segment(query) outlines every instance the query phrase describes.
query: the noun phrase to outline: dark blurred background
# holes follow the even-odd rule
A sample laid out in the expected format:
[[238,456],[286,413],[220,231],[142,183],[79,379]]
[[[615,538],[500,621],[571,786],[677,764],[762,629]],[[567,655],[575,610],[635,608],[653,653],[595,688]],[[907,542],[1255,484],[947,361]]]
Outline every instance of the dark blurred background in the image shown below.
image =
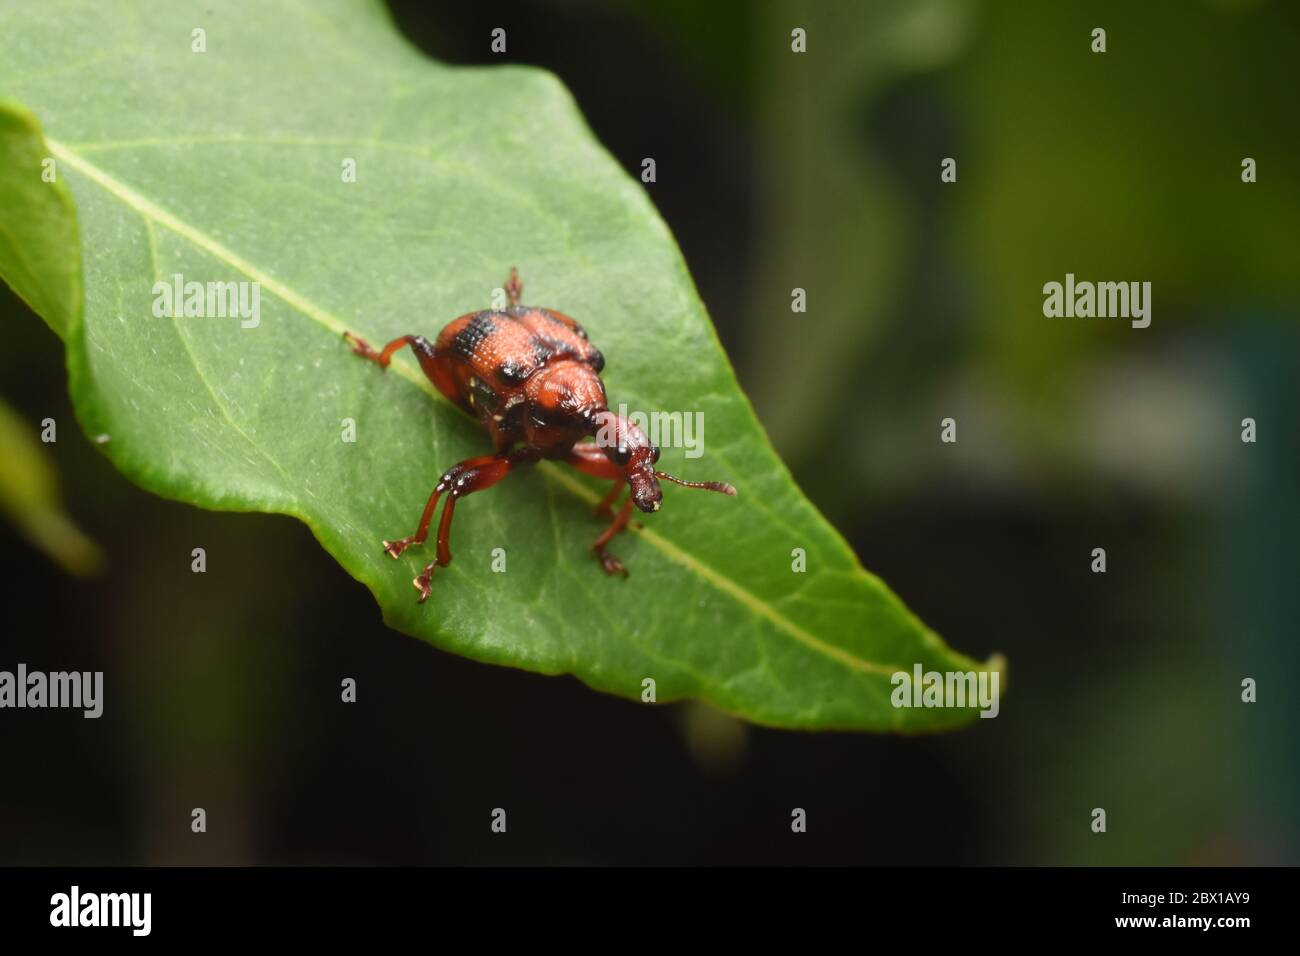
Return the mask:
[[[491,65],[490,30],[507,28],[510,60],[548,67],[568,84],[598,137],[633,175],[653,156],[658,180],[646,188],[673,230],[745,388],[799,482],[862,556],[928,624],[973,657],[1003,651],[1011,663],[1001,716],[950,735],[916,738],[797,734],[750,727],[692,704],[650,708],[590,692],[575,681],[471,663],[385,629],[372,599],[290,518],[210,513],[147,496],[115,472],[77,429],[66,394],[61,342],[4,287],[0,395],[35,437],[45,416],[58,421],[58,443],[43,446],[62,481],[67,512],[105,554],[103,573],[80,580],[29,542],[35,530],[0,521],[5,667],[104,669],[111,696],[99,721],[55,711],[7,711],[0,721],[0,863],[857,863],[1138,864],[1297,863],[1300,744],[1295,701],[1300,380],[1298,5],[1288,3],[656,2],[451,3],[393,0],[394,18],[411,41],[447,63]],[[1152,281],[1153,325],[1142,331],[1121,320],[1044,319],[1041,286],[1069,272],[1083,279]],[[507,808],[508,836],[488,832],[491,808]],[[958,420],[958,444],[939,444],[939,419]],[[190,833],[190,808],[207,809],[208,834]],[[790,833],[791,807],[808,810],[808,833]],[[958,182],[940,183],[940,159],[957,158]],[[339,702],[342,678],[357,678],[359,702]],[[1091,833],[1091,808],[1107,808],[1108,833]],[[1108,573],[1090,573],[1092,548],[1107,549]],[[793,287],[807,289],[808,313],[790,313]],[[1258,421],[1258,443],[1239,440],[1243,417]],[[189,571],[194,546],[208,552],[206,575]],[[790,52],[792,28],[807,30],[808,53]],[[1258,161],[1258,183],[1241,183],[1242,158]],[[1258,703],[1240,702],[1244,677],[1258,680]],[[1095,26],[1107,28],[1107,53],[1089,52]]]

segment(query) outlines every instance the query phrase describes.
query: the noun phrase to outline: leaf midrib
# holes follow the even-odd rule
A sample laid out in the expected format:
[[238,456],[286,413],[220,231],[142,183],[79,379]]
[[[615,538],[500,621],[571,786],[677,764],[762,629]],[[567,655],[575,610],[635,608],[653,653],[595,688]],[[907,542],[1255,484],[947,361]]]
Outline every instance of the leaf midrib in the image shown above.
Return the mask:
[[[145,219],[166,228],[255,281],[304,316],[341,337],[350,328],[334,315],[260,269],[219,242],[151,201],[64,144],[47,137],[46,142],[53,155],[87,177]],[[642,527],[630,529],[674,562],[684,567],[730,597],[753,614],[766,620],[804,646],[860,673],[888,677],[904,668],[898,665],[881,664],[857,656],[818,637],[787,618],[765,601],[651,529]],[[589,504],[600,497],[554,463],[542,461],[539,466],[547,477]],[[393,364],[399,375],[439,401],[448,401],[425,378],[404,362]]]

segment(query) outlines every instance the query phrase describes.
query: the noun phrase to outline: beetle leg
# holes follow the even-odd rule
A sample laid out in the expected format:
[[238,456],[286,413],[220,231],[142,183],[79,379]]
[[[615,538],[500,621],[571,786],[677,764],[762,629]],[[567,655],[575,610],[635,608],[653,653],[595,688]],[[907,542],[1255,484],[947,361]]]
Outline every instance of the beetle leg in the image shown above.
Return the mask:
[[598,478],[607,479],[622,483],[625,479],[624,470],[613,463],[594,442],[578,442],[572,446],[564,460],[578,470]]
[[509,277],[503,288],[509,300],[509,305],[514,306],[519,305],[523,289],[523,284],[519,278],[516,267],[512,266]]
[[606,520],[611,520],[615,517],[612,507],[614,502],[626,486],[621,479],[616,481],[609,492],[598,504],[595,509],[595,515]]
[[[596,516],[605,520],[613,520],[614,514],[612,507],[620,492],[625,486],[626,479],[623,470],[616,465],[593,443],[583,442],[574,445],[565,460],[576,469],[599,478],[611,479],[615,484],[593,511]],[[637,528],[641,527],[640,523],[634,521],[629,524]]]
[[448,565],[451,561],[449,542],[451,525],[457,500],[464,496],[490,487],[508,475],[515,466],[535,459],[539,456],[535,448],[523,447],[513,452],[490,456],[483,456],[462,461],[445,472],[430,496],[415,534],[395,542],[384,542],[386,552],[396,559],[409,545],[423,543],[427,538],[432,516],[442,495],[446,493],[447,499],[438,527],[435,559],[425,566],[412,583],[421,596],[417,600],[422,603],[431,594],[431,577],[437,567]]
[[343,336],[352,349],[353,353],[377,364],[383,369],[387,369],[394,354],[408,344],[416,356],[422,369],[430,380],[437,384],[433,371],[436,355],[434,345],[421,335],[406,335],[390,341],[381,349],[376,349],[364,339],[350,332],[345,332]]
[[626,526],[632,509],[632,500],[630,494],[614,519],[591,546],[606,574],[620,574],[624,577],[628,577],[628,572],[620,559],[606,550],[606,546],[610,540]]
[[406,549],[415,544],[422,544],[427,538],[429,525],[438,503],[445,489],[441,480],[431,494],[428,500],[415,533],[406,537],[392,541],[383,541],[384,550],[391,558],[398,559]]
[[420,592],[419,603],[427,599],[431,591],[431,576],[438,566],[447,566],[451,560],[449,545],[450,528],[457,497],[453,495],[448,498],[440,520],[436,542],[436,557],[426,565],[421,572],[413,581],[413,586]]
[[385,552],[395,559],[400,557],[403,552],[413,545],[422,544],[426,541],[433,514],[442,495],[448,491],[456,477],[466,469],[474,468],[495,462],[498,456],[482,456],[461,462],[445,473],[430,495],[415,533],[406,537],[392,541],[385,540],[383,543]]
[[[605,520],[611,520],[615,517],[612,507],[620,492],[625,486],[625,475],[622,469],[613,463],[594,443],[580,442],[573,446],[565,460],[578,470],[596,477],[612,480],[614,484],[610,491],[593,510],[596,516]],[[641,527],[638,522],[630,522],[635,527]]]

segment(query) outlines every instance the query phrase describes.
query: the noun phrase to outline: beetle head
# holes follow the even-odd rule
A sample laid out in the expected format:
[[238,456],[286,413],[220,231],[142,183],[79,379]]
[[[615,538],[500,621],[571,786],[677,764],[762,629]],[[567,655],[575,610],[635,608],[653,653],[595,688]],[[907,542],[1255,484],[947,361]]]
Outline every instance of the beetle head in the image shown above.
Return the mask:
[[633,502],[642,512],[658,511],[662,498],[662,491],[658,483],[654,466],[659,457],[659,449],[650,442],[642,430],[637,425],[609,411],[602,411],[593,416],[596,442],[610,461],[621,469],[629,486]]
[[654,468],[660,456],[660,449],[651,443],[642,430],[635,424],[606,410],[596,413],[591,419],[597,444],[609,459],[622,470],[629,487],[632,501],[643,512],[653,512],[659,510],[662,498],[661,479],[689,487],[711,490],[732,496],[736,494],[734,487],[724,482],[689,482]]

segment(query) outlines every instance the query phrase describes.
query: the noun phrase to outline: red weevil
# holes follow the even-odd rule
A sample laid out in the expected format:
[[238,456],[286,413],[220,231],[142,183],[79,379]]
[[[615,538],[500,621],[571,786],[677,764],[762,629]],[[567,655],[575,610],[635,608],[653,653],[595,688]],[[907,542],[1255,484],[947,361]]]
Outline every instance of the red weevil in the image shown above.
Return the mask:
[[[504,289],[509,307],[464,314],[444,327],[434,343],[419,335],[403,335],[378,350],[350,332],[344,335],[354,352],[386,369],[396,351],[409,344],[425,374],[442,394],[479,421],[492,439],[495,453],[459,462],[444,473],[428,499],[414,534],[383,543],[385,552],[396,559],[410,546],[424,543],[441,496],[448,495],[437,531],[436,556],[413,581],[421,603],[429,597],[433,570],[450,563],[449,535],[457,499],[495,485],[517,466],[544,458],[564,461],[583,472],[616,482],[597,508],[597,514],[613,520],[591,546],[606,573],[627,575],[623,563],[606,549],[610,540],[627,526],[633,504],[644,512],[658,511],[662,497],[659,479],[734,496],[735,487],[723,482],[689,482],[654,468],[661,453],[635,424],[609,410],[601,377],[604,359],[577,322],[556,310],[519,305],[523,287],[513,267]],[[626,483],[629,493],[615,516],[612,506]]]

